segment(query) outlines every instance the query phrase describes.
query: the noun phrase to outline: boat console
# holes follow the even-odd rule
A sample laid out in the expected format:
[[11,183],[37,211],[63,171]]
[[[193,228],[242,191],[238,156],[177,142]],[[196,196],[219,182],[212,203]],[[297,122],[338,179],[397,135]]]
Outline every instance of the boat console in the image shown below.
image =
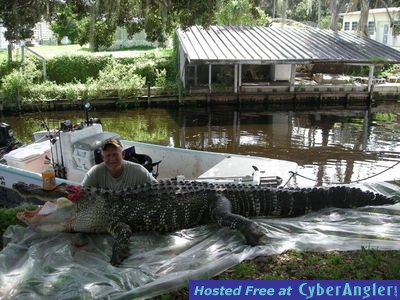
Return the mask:
[[[94,123],[92,122],[88,124],[82,123],[77,126],[72,126],[71,122],[67,120],[60,123],[60,130],[56,130],[35,132],[34,136],[35,142],[22,148],[12,151],[5,156],[8,165],[36,173],[40,173],[46,157],[51,159],[58,178],[61,178],[76,182],[81,182],[87,171],[94,165],[102,162],[101,153],[101,146],[104,141],[113,138],[121,138],[117,133],[103,131],[101,123]],[[158,174],[158,166],[160,162],[153,163],[149,155],[141,154],[137,154],[133,145],[129,147],[124,147],[125,153],[125,159],[141,164],[156,177]]]

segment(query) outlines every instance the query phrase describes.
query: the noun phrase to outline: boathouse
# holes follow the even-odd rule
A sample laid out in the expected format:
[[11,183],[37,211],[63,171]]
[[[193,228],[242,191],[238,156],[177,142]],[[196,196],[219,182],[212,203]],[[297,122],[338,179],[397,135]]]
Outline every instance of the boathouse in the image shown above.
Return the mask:
[[[331,95],[335,97],[343,96],[347,99],[354,97],[370,98],[372,91],[376,92],[379,81],[374,75],[376,66],[400,63],[400,52],[394,49],[368,38],[363,38],[347,32],[337,32],[312,28],[245,26],[211,26],[207,28],[193,26],[184,30],[180,28],[177,32],[179,43],[179,61],[180,77],[186,91],[192,93],[202,91],[207,93],[207,97],[235,97],[243,99],[269,99],[274,97],[296,99],[313,96],[320,98]],[[360,66],[369,70],[365,77],[350,77],[346,72],[351,73]],[[395,95],[399,95],[400,87],[394,85],[385,90]]]

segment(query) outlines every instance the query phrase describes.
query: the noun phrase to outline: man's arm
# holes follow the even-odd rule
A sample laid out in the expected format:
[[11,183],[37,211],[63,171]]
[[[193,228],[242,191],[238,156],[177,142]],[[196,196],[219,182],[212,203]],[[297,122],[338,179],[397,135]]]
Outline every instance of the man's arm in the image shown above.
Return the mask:
[[93,166],[85,175],[81,183],[82,186],[90,186],[97,187],[98,185],[97,177],[99,176],[98,165],[94,166]]
[[127,168],[126,177],[126,182],[127,186],[142,184],[147,183],[158,183],[158,182],[147,169],[143,166],[139,164],[125,161],[125,167]]

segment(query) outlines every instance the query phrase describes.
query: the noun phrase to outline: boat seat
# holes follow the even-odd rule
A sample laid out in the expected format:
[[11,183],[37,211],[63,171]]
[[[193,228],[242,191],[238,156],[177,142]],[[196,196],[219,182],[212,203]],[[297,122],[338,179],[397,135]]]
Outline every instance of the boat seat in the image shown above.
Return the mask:
[[[154,178],[158,178],[157,177],[159,173],[159,165],[161,162],[161,160],[153,163],[151,157],[145,154],[140,154],[136,153],[135,148],[135,146],[131,146],[131,147],[124,149],[125,153],[125,155],[124,159],[128,161],[134,162],[140,164],[144,167],[152,174]],[[99,164],[99,163],[103,162],[103,160],[101,154],[101,148],[99,147],[99,148],[95,149],[94,153],[95,159],[95,164]]]

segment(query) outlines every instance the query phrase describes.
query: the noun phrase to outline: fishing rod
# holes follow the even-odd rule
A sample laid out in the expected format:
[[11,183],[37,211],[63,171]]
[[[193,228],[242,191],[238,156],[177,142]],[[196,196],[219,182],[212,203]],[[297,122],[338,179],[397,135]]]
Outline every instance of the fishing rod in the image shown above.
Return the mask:
[[[36,105],[36,107],[38,111],[41,124],[41,126],[45,128],[48,133],[48,138],[50,142],[50,147],[52,158],[52,164],[55,171],[58,177],[66,179],[66,168],[65,170],[63,155],[61,141],[60,128],[55,132],[51,130],[50,129],[43,115],[43,114],[38,105]],[[55,145],[55,150],[57,159],[57,163],[55,162],[53,149],[52,145]],[[61,159],[61,166],[58,162],[58,157],[62,158]],[[60,145],[57,145],[57,135],[58,137],[58,144]]]

